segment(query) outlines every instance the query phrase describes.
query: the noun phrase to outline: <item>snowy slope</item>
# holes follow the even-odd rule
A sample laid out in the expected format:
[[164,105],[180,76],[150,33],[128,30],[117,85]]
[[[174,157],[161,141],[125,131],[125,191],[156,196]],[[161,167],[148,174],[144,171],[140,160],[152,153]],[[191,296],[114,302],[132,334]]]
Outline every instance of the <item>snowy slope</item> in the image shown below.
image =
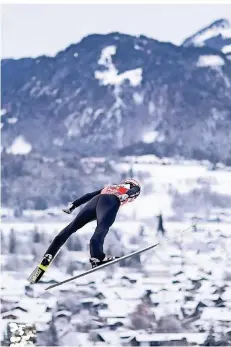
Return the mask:
[[[186,161],[162,160],[150,155],[151,156],[131,157],[125,157],[119,164],[119,168],[120,172],[128,172],[131,167],[134,176],[140,179],[143,188],[141,196],[137,199],[136,204],[128,204],[124,207],[123,212],[131,216],[135,213],[138,219],[152,218],[161,211],[167,216],[172,216],[178,214],[174,206],[174,197],[175,193],[182,194],[183,201],[189,193],[196,189],[202,193],[207,189],[211,191],[211,199],[213,194],[218,194],[231,196],[230,179],[230,168],[211,171],[209,163],[193,161]],[[201,200],[201,206],[191,210],[191,214],[195,213],[203,218],[207,216],[207,208],[202,204],[206,201]],[[185,203],[185,212],[182,210],[182,216],[178,216],[179,220],[184,214],[187,215],[187,206],[190,202],[186,199]],[[216,202],[210,212],[212,217],[214,211],[219,211],[219,206],[217,207]],[[231,211],[230,207],[227,205],[227,211]],[[226,209],[220,208],[220,213]],[[210,199],[209,192],[207,198]],[[191,199],[189,194],[187,199]]]

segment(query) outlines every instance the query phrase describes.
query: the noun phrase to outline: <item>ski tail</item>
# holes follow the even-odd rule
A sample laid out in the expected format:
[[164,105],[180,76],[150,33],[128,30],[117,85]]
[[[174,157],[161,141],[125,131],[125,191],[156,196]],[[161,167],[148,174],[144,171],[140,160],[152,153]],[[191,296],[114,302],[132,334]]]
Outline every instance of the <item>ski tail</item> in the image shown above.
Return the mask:
[[46,271],[51,263],[52,259],[53,258],[51,254],[45,254],[42,261],[34,270],[28,278],[28,281],[32,284],[38,283],[39,281]]
[[28,278],[28,282],[29,280],[30,284],[34,284],[38,282],[41,278],[45,272],[45,271],[38,266],[33,270],[33,271]]

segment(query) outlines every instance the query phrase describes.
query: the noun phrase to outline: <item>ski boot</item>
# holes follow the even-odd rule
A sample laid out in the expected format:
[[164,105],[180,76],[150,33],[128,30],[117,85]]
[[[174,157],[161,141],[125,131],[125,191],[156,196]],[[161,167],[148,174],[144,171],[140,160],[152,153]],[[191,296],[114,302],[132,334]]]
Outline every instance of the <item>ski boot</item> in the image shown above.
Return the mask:
[[92,268],[94,268],[104,264],[112,261],[119,258],[120,257],[106,256],[105,257],[103,260],[96,259],[98,258],[91,257],[89,260],[91,264]]
[[45,254],[41,263],[42,264],[39,264],[28,278],[28,280],[31,284],[38,283],[38,282],[41,278],[51,263],[52,259],[53,258],[51,254]]

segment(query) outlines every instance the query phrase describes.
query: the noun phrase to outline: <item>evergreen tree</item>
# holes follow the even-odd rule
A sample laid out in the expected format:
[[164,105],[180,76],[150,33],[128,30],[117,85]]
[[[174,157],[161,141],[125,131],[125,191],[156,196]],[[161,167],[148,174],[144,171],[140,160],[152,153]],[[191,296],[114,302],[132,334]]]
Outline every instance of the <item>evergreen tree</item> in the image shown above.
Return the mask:
[[1,248],[2,254],[5,254],[6,252],[6,245],[5,238],[3,234],[3,232],[1,229]]
[[40,243],[41,242],[40,235],[40,234],[37,227],[36,226],[33,232],[33,243]]
[[11,254],[15,254],[16,252],[16,234],[14,229],[11,229],[9,239],[9,253]]

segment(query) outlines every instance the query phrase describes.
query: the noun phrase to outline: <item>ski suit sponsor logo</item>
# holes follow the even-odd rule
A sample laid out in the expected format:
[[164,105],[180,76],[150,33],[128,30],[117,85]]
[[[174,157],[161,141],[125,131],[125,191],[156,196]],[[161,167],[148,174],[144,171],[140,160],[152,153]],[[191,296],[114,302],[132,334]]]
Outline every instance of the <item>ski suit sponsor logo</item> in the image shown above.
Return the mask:
[[[101,192],[101,194],[111,194],[115,195],[119,197],[121,195],[126,194],[126,193],[129,189],[124,185],[107,185],[109,186],[105,186]],[[122,202],[121,201],[121,205],[123,205],[129,201],[131,200],[129,198]]]
[[50,263],[52,259],[52,255],[51,254],[47,254],[43,257]]

